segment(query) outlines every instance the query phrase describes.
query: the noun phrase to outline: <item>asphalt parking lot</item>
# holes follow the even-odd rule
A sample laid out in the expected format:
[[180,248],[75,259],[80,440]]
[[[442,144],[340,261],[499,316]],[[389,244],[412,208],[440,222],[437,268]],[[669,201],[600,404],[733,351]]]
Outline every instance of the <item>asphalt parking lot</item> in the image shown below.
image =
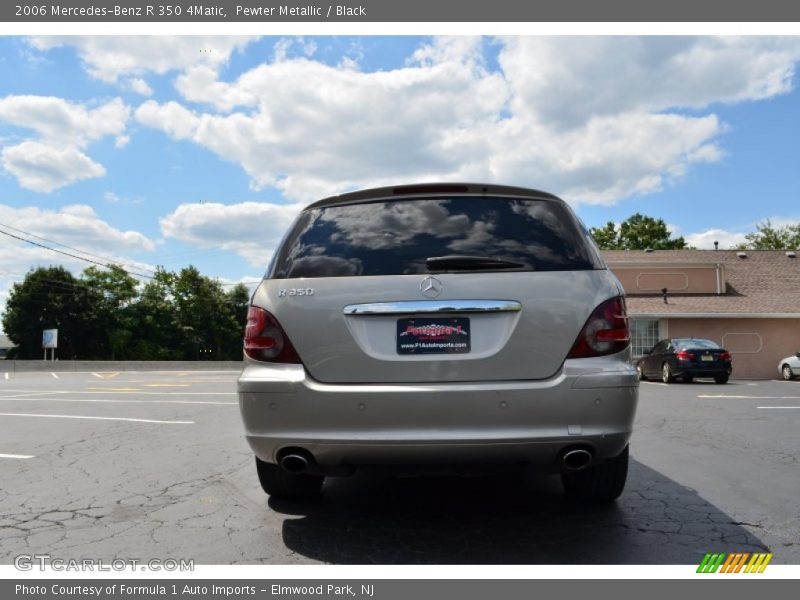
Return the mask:
[[384,478],[369,474],[326,482],[322,500],[305,504],[270,502],[257,485],[252,456],[243,438],[235,394],[236,371],[217,372],[95,373],[0,373],[0,563],[9,565],[18,554],[43,553],[66,560],[88,558],[193,558],[197,564],[306,563],[490,563],[697,564],[708,551],[773,551],[773,563],[800,564],[800,491],[798,474],[800,383],[780,381],[676,384],[644,383],[632,446],[632,463],[626,492],[614,506],[589,508],[565,502],[557,479],[514,470],[494,477]]

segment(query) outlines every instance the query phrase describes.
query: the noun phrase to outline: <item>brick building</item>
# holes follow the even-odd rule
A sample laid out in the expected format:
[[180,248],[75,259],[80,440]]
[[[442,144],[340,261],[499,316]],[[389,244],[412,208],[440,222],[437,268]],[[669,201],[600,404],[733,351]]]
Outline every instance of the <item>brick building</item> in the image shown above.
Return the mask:
[[667,251],[604,251],[603,255],[609,267],[617,276],[625,287],[633,337],[632,349],[634,356],[640,356],[661,338],[694,337],[712,339],[733,354],[733,378],[777,378],[780,359],[800,351],[800,258],[793,252],[781,251],[671,250]]

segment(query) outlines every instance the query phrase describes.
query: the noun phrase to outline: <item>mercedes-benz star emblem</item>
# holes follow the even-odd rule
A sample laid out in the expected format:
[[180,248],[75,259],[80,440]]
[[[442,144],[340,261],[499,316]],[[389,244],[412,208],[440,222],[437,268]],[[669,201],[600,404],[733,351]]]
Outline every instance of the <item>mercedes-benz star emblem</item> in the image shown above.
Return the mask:
[[420,286],[420,290],[425,297],[430,298],[436,298],[442,293],[443,285],[436,277],[428,276],[421,281]]

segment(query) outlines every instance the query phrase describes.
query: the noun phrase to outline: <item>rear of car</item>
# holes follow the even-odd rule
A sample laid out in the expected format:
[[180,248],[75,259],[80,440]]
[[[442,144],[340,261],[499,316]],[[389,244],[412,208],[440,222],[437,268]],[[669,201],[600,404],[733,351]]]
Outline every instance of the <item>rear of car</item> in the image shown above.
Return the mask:
[[729,352],[710,340],[689,338],[674,340],[676,348],[674,360],[675,369],[674,373],[687,381],[696,378],[713,378],[719,383],[727,383],[732,371],[732,357]]
[[562,472],[568,492],[602,501],[618,496],[626,478],[628,444],[637,403],[638,380],[629,362],[629,332],[621,286],[603,263],[586,230],[563,201],[543,192],[505,186],[446,184],[368,190],[322,200],[303,210],[279,247],[265,277],[253,295],[245,339],[245,366],[239,381],[239,399],[248,441],[255,454],[262,487],[273,495],[301,495],[318,491],[324,476],[346,474],[361,466],[485,465],[527,463],[547,471]]
[[659,341],[649,353],[637,362],[637,369],[640,379],[651,377],[660,377],[663,383],[671,383],[678,379],[688,383],[695,378],[712,378],[719,384],[727,383],[732,372],[732,355],[712,340],[697,338],[677,338]]
[[779,362],[778,369],[780,375],[783,380],[788,381],[800,376],[800,351],[791,356],[785,357]]

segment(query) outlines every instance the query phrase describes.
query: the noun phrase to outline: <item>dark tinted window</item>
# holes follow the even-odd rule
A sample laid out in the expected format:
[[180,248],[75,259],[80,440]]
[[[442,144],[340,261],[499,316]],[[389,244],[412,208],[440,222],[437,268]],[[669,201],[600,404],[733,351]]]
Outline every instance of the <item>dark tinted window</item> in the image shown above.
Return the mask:
[[522,270],[549,271],[594,269],[595,265],[585,240],[575,221],[563,206],[553,201],[465,197],[416,200],[404,200],[324,207],[303,212],[276,257],[272,278],[359,276],[427,273],[426,258],[462,255],[489,257],[518,263]]
[[714,349],[718,349],[720,348],[714,341],[703,339],[676,339],[674,342],[676,347],[685,348]]

